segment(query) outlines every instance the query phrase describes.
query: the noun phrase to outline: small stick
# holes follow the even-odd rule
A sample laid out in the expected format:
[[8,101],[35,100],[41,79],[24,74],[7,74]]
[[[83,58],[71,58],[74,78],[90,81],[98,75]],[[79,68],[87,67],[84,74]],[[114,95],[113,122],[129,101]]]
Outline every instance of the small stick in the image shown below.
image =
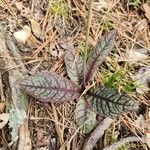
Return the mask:
[[97,127],[91,134],[89,138],[85,143],[83,147],[83,150],[92,150],[93,148],[96,144],[96,143],[98,140],[99,139],[102,137],[106,129],[108,129],[111,124],[114,120],[108,117],[104,119]]

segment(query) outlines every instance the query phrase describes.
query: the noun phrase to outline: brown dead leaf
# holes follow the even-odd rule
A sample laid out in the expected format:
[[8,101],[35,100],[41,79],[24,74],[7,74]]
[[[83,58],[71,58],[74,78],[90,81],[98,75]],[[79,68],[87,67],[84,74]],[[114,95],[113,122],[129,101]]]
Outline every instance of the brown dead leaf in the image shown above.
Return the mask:
[[33,19],[29,19],[31,23],[32,30],[34,35],[38,38],[41,36],[41,29],[40,24]]
[[31,47],[35,47],[38,48],[39,44],[40,44],[38,40],[37,41],[36,37],[31,34],[26,43],[27,43],[27,45]]
[[19,42],[23,44],[25,44],[28,39],[29,38],[31,34],[31,30],[29,26],[25,25],[22,30],[17,31],[13,34],[15,39]]
[[3,112],[5,107],[5,103],[4,102],[0,102],[0,112]]
[[144,5],[143,3],[143,10],[144,8],[145,15],[150,22],[150,6],[149,5],[145,3]]
[[9,119],[10,115],[7,113],[2,113],[4,114],[0,114],[0,129],[2,129],[7,123]]

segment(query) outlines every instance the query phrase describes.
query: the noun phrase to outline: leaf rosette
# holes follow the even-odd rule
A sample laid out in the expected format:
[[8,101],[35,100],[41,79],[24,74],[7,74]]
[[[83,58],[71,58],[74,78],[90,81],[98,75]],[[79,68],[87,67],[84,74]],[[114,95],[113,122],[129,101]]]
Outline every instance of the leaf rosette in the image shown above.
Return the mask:
[[[75,51],[73,46],[68,46],[68,50],[66,54],[65,59],[66,70],[68,75],[71,80],[70,80],[55,73],[46,74],[44,73],[38,73],[23,80],[19,84],[21,89],[30,95],[38,99],[43,102],[59,102],[70,101],[78,99],[75,112],[76,122],[79,127],[83,122],[84,124],[82,129],[83,133],[89,133],[93,128],[95,124],[96,120],[96,112],[102,116],[107,117],[111,117],[113,118],[128,111],[132,110],[137,109],[137,105],[134,100],[130,98],[127,94],[121,93],[113,89],[106,87],[99,87],[90,89],[81,99],[82,92],[84,92],[87,82],[89,82],[100,65],[110,53],[115,43],[117,32],[116,30],[111,30],[107,35],[103,36],[99,42],[97,43],[96,48],[92,51],[90,56],[84,69],[83,60],[81,56]],[[78,85],[81,85],[80,89]],[[88,103],[88,108],[87,106]],[[90,105],[90,110],[89,108]]]

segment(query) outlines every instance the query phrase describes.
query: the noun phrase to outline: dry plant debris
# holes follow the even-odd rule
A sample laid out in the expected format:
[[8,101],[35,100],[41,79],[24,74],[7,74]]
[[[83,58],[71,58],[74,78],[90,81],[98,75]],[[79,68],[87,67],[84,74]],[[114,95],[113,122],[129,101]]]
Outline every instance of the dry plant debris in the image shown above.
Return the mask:
[[2,113],[4,114],[0,114],[0,129],[2,129],[8,122],[9,118],[9,114],[7,113]]
[[[19,0],[0,0],[0,84],[0,116],[3,116],[0,120],[0,149],[25,149],[54,150],[61,149],[59,150],[96,149],[117,149],[115,148],[134,150],[138,149],[143,150],[148,150],[150,146],[149,115],[150,96],[149,95],[149,71],[145,68],[150,68],[150,30],[149,26],[150,20],[150,2],[147,0],[128,0],[124,1],[120,0],[93,0],[91,15],[91,24],[87,28],[87,17],[89,6],[89,1],[65,0],[42,1],[42,0],[23,1]],[[76,82],[84,81],[88,80],[88,76],[83,80],[80,75],[79,78],[72,78],[68,71],[71,60],[74,64],[82,62],[78,55],[82,57],[86,48],[87,50],[87,61],[100,38],[113,29],[117,29],[117,37],[114,48],[109,56],[105,58],[103,63],[99,67],[89,83],[85,84],[86,88],[82,96],[91,88],[107,85],[110,89],[117,89],[120,93],[124,91],[137,102],[139,103],[139,107],[136,111],[121,115],[114,119],[106,118],[102,118],[94,111],[91,125],[91,118],[86,122],[81,125],[77,123],[75,109],[82,104],[83,111],[79,115],[85,114],[84,108],[87,107],[84,101],[74,101],[60,104],[39,102],[34,98],[23,94],[20,98],[20,91],[16,84],[21,79],[27,78],[41,72],[44,74],[51,72],[55,72],[60,75],[71,79]],[[87,30],[89,34],[87,42],[85,45],[86,38]],[[66,57],[72,58],[66,64]],[[74,49],[73,53],[67,53],[72,48]],[[91,69],[89,74],[93,75],[93,69]],[[92,127],[86,128],[86,123]],[[73,46],[68,49],[68,44]],[[75,65],[71,65],[74,71]],[[81,69],[79,74],[84,73]],[[106,121],[108,126],[103,125]]]
[[14,32],[14,38],[19,42],[25,44],[28,39],[29,38],[31,34],[31,30],[29,26],[25,25],[22,30],[20,30],[16,32]]

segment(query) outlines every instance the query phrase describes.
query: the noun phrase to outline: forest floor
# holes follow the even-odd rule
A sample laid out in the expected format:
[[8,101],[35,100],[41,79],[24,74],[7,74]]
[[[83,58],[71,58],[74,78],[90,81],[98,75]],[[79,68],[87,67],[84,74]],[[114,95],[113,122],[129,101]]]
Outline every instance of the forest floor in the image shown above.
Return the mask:
[[[112,122],[104,132],[104,134],[97,139],[94,131],[104,119],[97,115],[96,122],[91,132],[83,133],[80,127],[76,125],[75,110],[77,101],[61,103],[43,103],[34,98],[29,96],[25,97],[17,97],[17,89],[14,88],[18,80],[18,76],[25,77],[42,71],[47,72],[54,71],[58,74],[63,75],[67,77],[66,70],[64,63],[64,57],[66,53],[66,43],[71,43],[80,54],[84,53],[86,37],[87,18],[89,5],[88,0],[0,0],[0,92],[0,150],[64,150],[86,150],[85,146],[89,145],[88,141],[89,137],[93,136],[94,150],[110,149],[106,146],[114,144],[112,150],[116,147],[120,150],[146,150],[150,149],[150,98],[149,94],[150,78],[150,61],[149,57],[150,51],[150,2],[145,0],[93,0],[92,5],[92,15],[90,29],[90,33],[88,39],[88,52],[92,51],[101,37],[114,28],[117,30],[117,38],[114,48],[116,52],[110,54],[102,64],[92,79],[96,84],[101,85],[109,84],[109,86],[119,91],[123,91],[135,99],[139,104],[138,110],[124,114],[112,120],[106,120]],[[117,143],[124,139],[124,143]]]

